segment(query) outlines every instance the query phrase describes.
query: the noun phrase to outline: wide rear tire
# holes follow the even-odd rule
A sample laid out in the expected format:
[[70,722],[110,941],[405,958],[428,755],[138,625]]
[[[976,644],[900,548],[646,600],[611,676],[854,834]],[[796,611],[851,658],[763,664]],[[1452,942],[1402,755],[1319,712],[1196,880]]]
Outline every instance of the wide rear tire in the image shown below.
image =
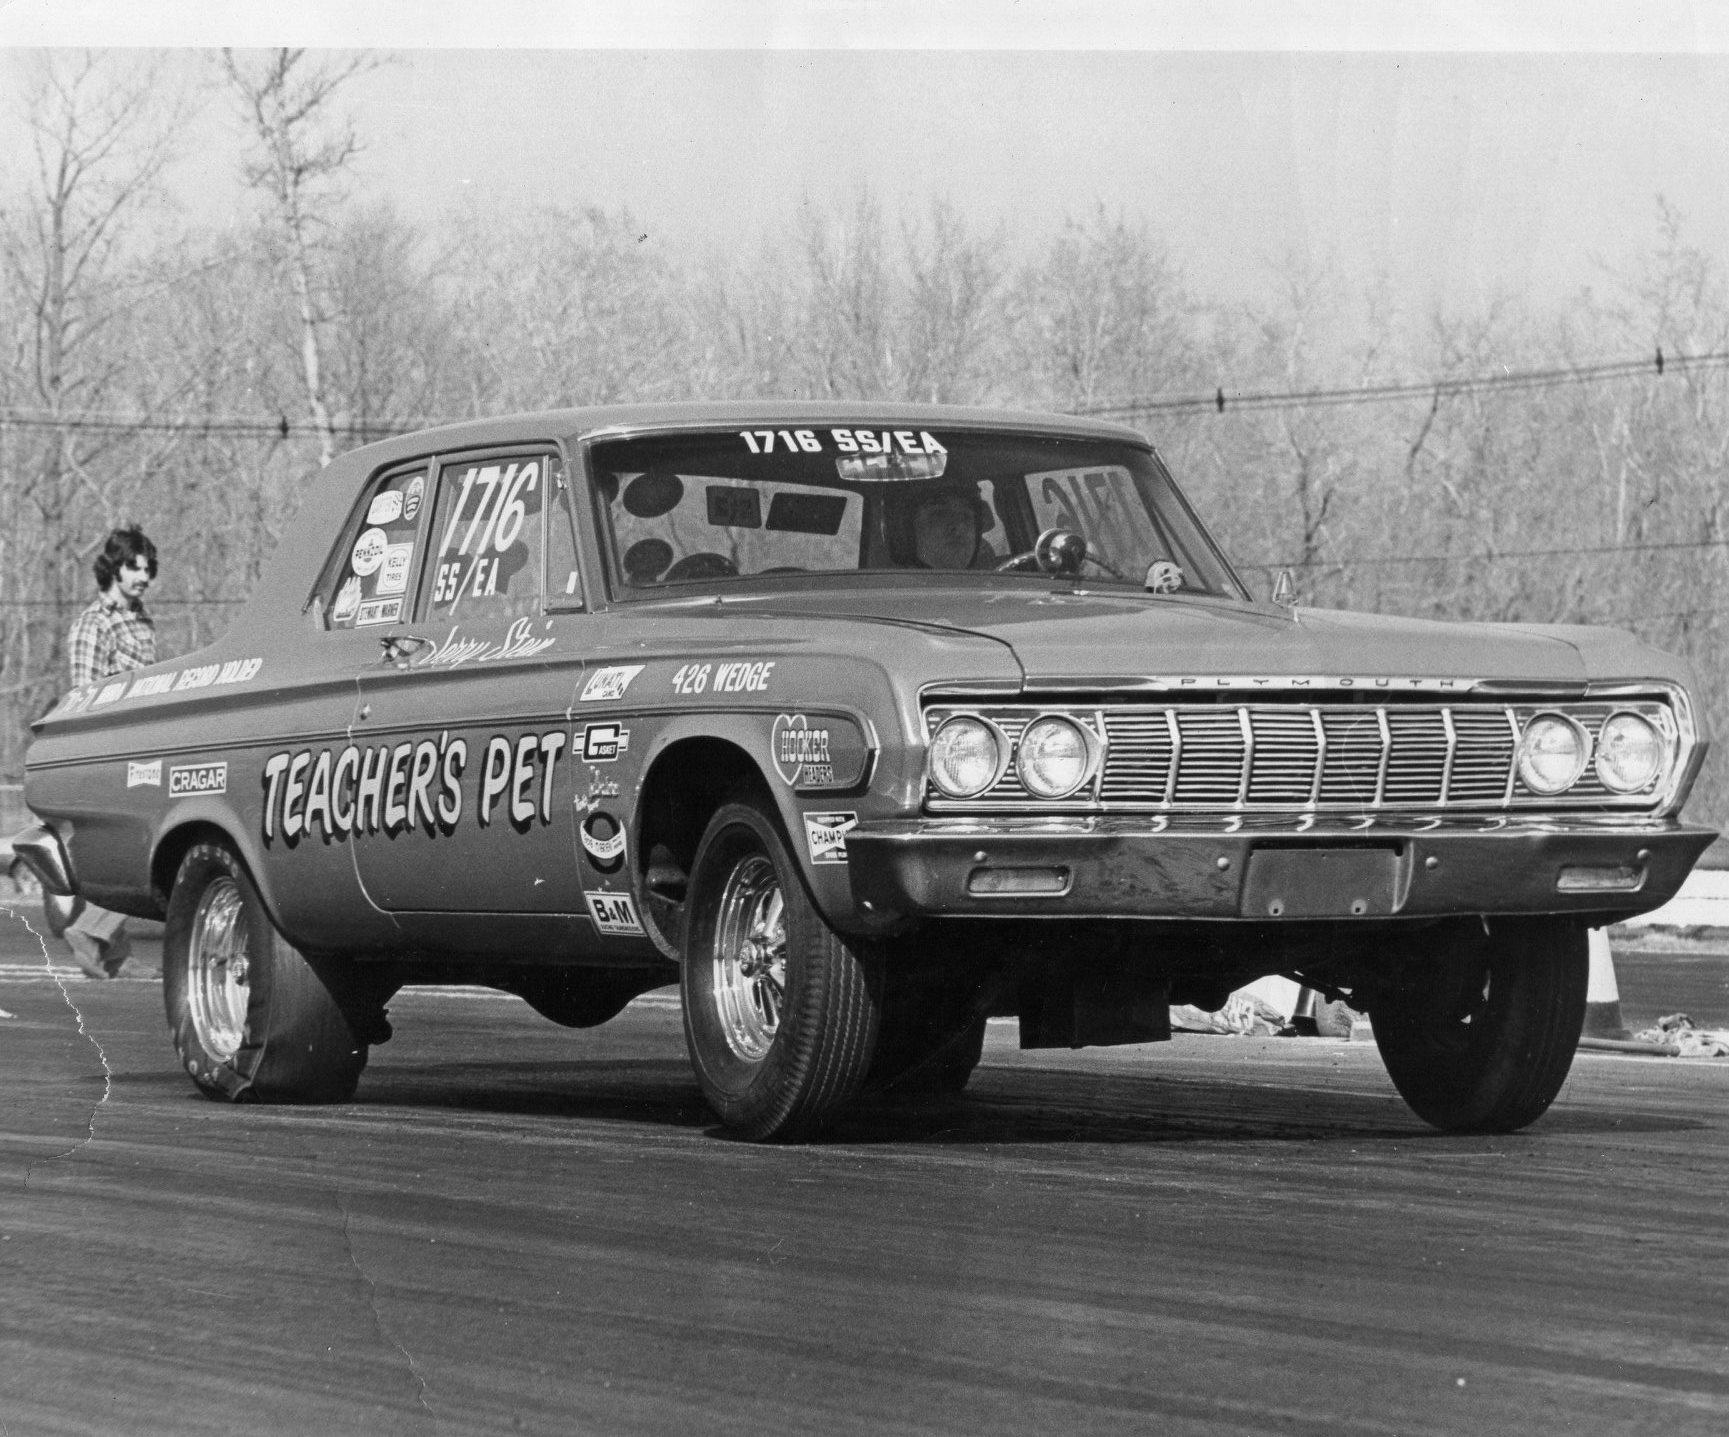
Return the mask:
[[1394,1084],[1416,1114],[1429,1124],[1448,1132],[1510,1132],[1530,1124],[1549,1107],[1569,1072],[1584,1018],[1588,971],[1586,930],[1569,920],[1539,919],[1494,920],[1490,933],[1468,929],[1453,945],[1433,955],[1413,959],[1394,981],[1374,992],[1370,1012],[1374,1036]]
[[690,876],[681,987],[687,1047],[702,1093],[726,1126],[744,1138],[787,1141],[811,1135],[860,1091],[878,1038],[881,960],[873,946],[835,933],[815,910],[773,815],[749,800],[725,804],[712,818],[697,851]]
[[166,913],[163,949],[164,996],[169,1024],[180,1060],[200,1092],[219,1100],[305,1103],[345,1101],[353,1095],[367,1058],[369,1045],[357,1038],[334,991],[307,958],[278,934],[243,862],[223,844],[200,843],[189,850],[181,864]]

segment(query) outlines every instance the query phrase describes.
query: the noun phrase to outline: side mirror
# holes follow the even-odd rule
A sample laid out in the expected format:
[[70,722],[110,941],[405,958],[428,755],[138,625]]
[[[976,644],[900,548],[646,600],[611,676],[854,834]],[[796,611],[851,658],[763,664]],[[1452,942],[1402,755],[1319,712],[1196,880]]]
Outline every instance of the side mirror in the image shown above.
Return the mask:
[[1280,569],[1275,579],[1270,602],[1276,605],[1288,609],[1295,609],[1298,597],[1294,578],[1290,569]]

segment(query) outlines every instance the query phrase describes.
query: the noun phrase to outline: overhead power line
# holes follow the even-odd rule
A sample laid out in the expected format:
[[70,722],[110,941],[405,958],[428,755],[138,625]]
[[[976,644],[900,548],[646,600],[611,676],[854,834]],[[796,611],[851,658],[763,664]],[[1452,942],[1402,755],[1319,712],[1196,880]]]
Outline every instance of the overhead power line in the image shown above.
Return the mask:
[[[1072,412],[1091,417],[1129,417],[1137,415],[1248,411],[1446,398],[1473,392],[1516,391],[1667,375],[1672,371],[1709,370],[1729,367],[1729,351],[1668,355],[1659,347],[1653,356],[1580,365],[1518,370],[1386,384],[1285,390],[1227,390],[1221,385],[1211,394],[1151,396],[1113,403],[1077,406]],[[312,422],[277,416],[212,415],[193,418],[163,418],[89,411],[61,411],[0,407],[0,425],[33,428],[204,434],[284,439],[319,432]],[[338,423],[333,428],[352,439],[368,440],[461,420],[447,416],[405,416]]]
[[1369,558],[1268,561],[1243,561],[1239,567],[1267,570],[1349,569],[1435,563],[1476,563],[1557,556],[1574,556],[1596,554],[1624,554],[1729,548],[1729,538],[1707,540],[1641,542],[1618,544],[1541,547],[1468,553],[1376,556]]
[[1421,398],[1435,401],[1468,393],[1538,389],[1651,376],[1662,378],[1670,370],[1697,370],[1729,367],[1729,350],[1695,355],[1666,355],[1659,346],[1653,357],[1574,366],[1519,370],[1388,384],[1274,391],[1229,391],[1220,385],[1211,395],[1155,396],[1110,404],[1080,406],[1073,412],[1094,417],[1131,417],[1136,415],[1266,410],[1387,402]]

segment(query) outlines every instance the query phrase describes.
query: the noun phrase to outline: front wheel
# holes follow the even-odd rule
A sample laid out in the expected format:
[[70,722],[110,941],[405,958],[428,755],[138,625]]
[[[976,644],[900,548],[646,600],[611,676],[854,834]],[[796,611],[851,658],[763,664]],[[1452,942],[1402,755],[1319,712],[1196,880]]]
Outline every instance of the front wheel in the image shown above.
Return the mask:
[[1588,969],[1586,930],[1562,919],[1494,920],[1491,932],[1470,932],[1434,956],[1412,959],[1405,971],[1373,994],[1369,1008],[1374,1036],[1391,1079],[1416,1115],[1448,1132],[1511,1132],[1530,1124],[1548,1108],[1567,1077],[1584,1019]]
[[209,1097],[231,1101],[334,1102],[351,1098],[367,1059],[368,1045],[355,1035],[331,982],[277,932],[243,862],[223,844],[199,843],[182,860],[168,904],[163,939],[164,993],[168,1020],[180,1060],[196,1086]]
[[878,1037],[881,963],[874,947],[836,934],[815,910],[773,815],[753,801],[724,804],[708,825],[691,870],[681,984],[686,1042],[702,1093],[726,1126],[745,1138],[786,1140],[807,1136],[857,1093],[865,1080]]

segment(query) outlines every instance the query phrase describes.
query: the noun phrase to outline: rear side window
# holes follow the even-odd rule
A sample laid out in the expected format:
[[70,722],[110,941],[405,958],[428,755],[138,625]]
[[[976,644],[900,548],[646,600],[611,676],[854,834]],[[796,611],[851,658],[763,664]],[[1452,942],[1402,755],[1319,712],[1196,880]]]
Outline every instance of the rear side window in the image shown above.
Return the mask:
[[427,619],[456,623],[507,620],[539,613],[544,514],[553,461],[545,452],[452,461],[441,466],[436,507],[428,537],[432,549],[423,586],[423,613]]
[[410,586],[427,497],[427,470],[424,465],[388,473],[375,481],[358,516],[328,566],[326,585],[320,592],[325,628],[348,628],[395,623],[405,618],[410,601]]

